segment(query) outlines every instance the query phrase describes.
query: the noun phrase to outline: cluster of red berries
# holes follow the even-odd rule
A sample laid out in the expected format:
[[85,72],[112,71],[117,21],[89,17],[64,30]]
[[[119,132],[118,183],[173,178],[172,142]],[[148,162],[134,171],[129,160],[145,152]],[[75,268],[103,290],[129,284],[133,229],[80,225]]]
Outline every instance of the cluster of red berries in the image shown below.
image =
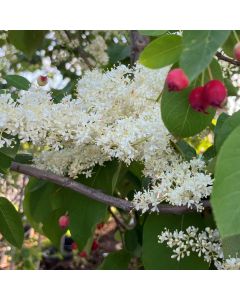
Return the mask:
[[[227,96],[227,90],[224,84],[219,80],[211,80],[204,85],[205,86],[200,86],[193,89],[189,95],[189,102],[192,108],[197,111],[206,113],[206,111],[209,106],[216,107],[221,107],[223,104]],[[187,76],[181,68],[177,68],[170,71],[167,76],[166,81],[167,86],[169,91],[181,91],[189,86],[189,80]]]

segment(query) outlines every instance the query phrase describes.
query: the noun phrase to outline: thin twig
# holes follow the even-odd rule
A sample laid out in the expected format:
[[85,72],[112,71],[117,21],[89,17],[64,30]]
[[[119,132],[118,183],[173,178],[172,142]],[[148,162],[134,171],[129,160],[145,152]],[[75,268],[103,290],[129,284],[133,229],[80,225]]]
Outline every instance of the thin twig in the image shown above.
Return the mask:
[[240,66],[240,61],[235,60],[222,54],[221,52],[217,52],[216,55],[216,57],[220,60],[226,61],[227,62],[231,64],[236,66]]
[[[27,175],[35,177],[43,180],[47,180],[65,188],[68,188],[86,196],[90,198],[106,204],[109,206],[113,206],[121,209],[128,212],[134,209],[133,204],[129,201],[119,198],[108,195],[99,190],[94,189],[68,178],[54,174],[54,173],[38,169],[29,165],[21,164],[22,163],[13,162],[11,166],[11,170]],[[196,209],[190,209],[186,206],[174,206],[166,204],[159,204],[158,207],[159,213],[182,214],[188,212],[196,212]],[[205,208],[210,208],[210,202],[206,200],[202,202]]]

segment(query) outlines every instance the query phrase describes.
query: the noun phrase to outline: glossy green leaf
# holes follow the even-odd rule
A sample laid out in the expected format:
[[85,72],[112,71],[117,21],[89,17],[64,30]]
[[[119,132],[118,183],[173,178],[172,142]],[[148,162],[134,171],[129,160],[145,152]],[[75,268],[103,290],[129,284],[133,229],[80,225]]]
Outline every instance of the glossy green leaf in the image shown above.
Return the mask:
[[60,90],[56,89],[52,89],[51,92],[54,103],[60,103],[61,101],[64,97],[73,93],[76,87],[76,80],[71,80],[64,88]]
[[219,151],[222,145],[226,139],[233,130],[240,125],[240,111],[239,111],[228,117],[225,117],[225,119],[221,126],[219,124],[219,126],[215,132],[215,141],[214,141],[217,152]]
[[177,229],[178,230],[184,229],[190,226],[196,226],[200,228],[205,228],[205,221],[201,216],[196,214],[191,214],[179,215],[163,215],[151,214],[147,219],[144,225],[143,236],[143,252],[142,259],[145,269],[163,270],[186,269],[208,269],[210,266],[195,254],[192,254],[188,257],[186,257],[179,262],[175,259],[171,258],[172,253],[172,249],[168,248],[166,244],[162,244],[158,243],[158,235],[166,228],[173,231]]
[[104,261],[100,267],[99,269],[104,270],[124,270],[128,269],[128,267],[131,257],[129,253],[123,250],[118,251],[114,252],[113,252],[108,255],[104,260]]
[[200,132],[207,127],[210,123],[215,114],[215,109],[209,109],[207,114],[206,114],[193,110],[190,105],[188,99],[189,94],[192,88],[191,86],[190,88],[186,89],[181,92],[170,92],[166,89],[164,90],[163,95],[161,101],[161,111],[162,119],[164,123],[167,128],[174,136],[182,138],[192,136]]
[[225,141],[222,146],[217,157],[217,160],[215,168],[215,176],[212,195],[211,198],[211,202],[216,222],[225,246],[225,254],[235,255],[237,252],[240,253],[240,200],[240,187],[239,183],[240,165],[240,126],[237,126],[231,133]]
[[164,34],[168,31],[166,30],[140,30],[140,32],[139,30],[140,34],[148,36],[159,36]]
[[7,75],[3,78],[6,80],[9,87],[16,87],[18,89],[23,90],[27,90],[29,89],[31,85],[29,81],[25,78],[21,76],[17,75]]
[[182,49],[182,53],[180,59],[180,66],[185,72],[191,81],[197,77],[203,70],[205,70],[212,60],[212,59],[218,48],[220,48],[227,38],[230,32],[227,30],[223,31],[219,30],[200,30],[196,31],[186,30],[183,32]]
[[152,68],[160,68],[173,64],[178,61],[179,58],[181,53],[182,45],[182,40],[180,36],[176,35],[165,35],[156,39],[146,46],[140,56],[140,63],[147,67]]
[[21,50],[29,59],[33,55],[35,51],[41,47],[43,43],[45,32],[46,31],[40,30],[11,30],[9,31],[8,32],[8,36],[10,43],[14,45],[18,50]]
[[1,197],[0,198],[0,231],[1,233],[8,242],[15,246],[19,248],[21,248],[23,241],[24,236],[24,232],[20,214],[18,213],[12,203],[5,198]]

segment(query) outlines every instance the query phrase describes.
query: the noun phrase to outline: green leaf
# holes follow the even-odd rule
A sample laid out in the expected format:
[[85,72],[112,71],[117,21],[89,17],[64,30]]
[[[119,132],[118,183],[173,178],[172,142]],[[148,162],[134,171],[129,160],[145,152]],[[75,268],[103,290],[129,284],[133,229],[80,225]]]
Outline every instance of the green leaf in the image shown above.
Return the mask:
[[228,96],[237,96],[238,90],[238,88],[234,86],[231,80],[227,78],[224,78],[224,83],[226,87],[228,92]]
[[206,114],[193,110],[190,105],[188,99],[189,94],[193,87],[191,87],[180,92],[170,92],[166,89],[164,90],[161,102],[161,111],[162,119],[164,123],[167,128],[174,136],[182,138],[192,136],[200,132],[207,127],[210,123],[215,114],[215,109],[209,109],[207,114]]
[[45,31],[41,30],[11,30],[9,31],[8,32],[8,36],[10,43],[12,43],[17,49],[22,51],[28,58],[31,58],[35,51],[41,47],[42,46],[45,34]]
[[[215,141],[214,141],[217,152],[219,151],[222,145],[226,139],[233,130],[240,125],[240,111],[238,111],[231,116],[229,117],[225,117],[224,121],[221,126],[218,127],[217,132],[215,129]],[[221,122],[221,120],[217,121],[220,122]]]
[[[70,222],[70,230],[73,238],[78,245],[80,250],[83,249],[87,242],[92,236],[96,227],[96,225],[106,218],[107,210],[107,205],[93,200],[87,197],[78,194],[66,189],[64,193],[64,198],[66,203],[68,203],[67,208],[69,214]],[[83,184],[87,185],[96,189],[100,189],[107,194],[111,194],[112,190],[112,179],[118,167],[118,161],[112,161],[105,164],[105,166],[99,166],[94,169],[94,176],[87,179],[83,176],[81,176],[80,180]]]
[[187,142],[183,140],[179,140],[174,144],[174,148],[179,152],[184,159],[188,161],[192,159],[197,156],[195,149],[190,146]]
[[28,90],[30,88],[31,84],[27,79],[21,76],[17,75],[7,75],[3,78],[6,80],[9,87],[16,87],[17,89],[24,90]]
[[[228,55],[228,56],[233,57],[234,55],[233,51],[234,47],[237,43],[238,42],[232,30],[231,33],[226,41],[223,45],[222,47],[224,52]],[[234,31],[237,33],[239,40],[240,38],[240,31],[238,30]]]
[[0,197],[0,231],[1,233],[7,241],[16,247],[21,248],[23,242],[24,236],[24,232],[20,214],[17,212],[15,208],[10,201],[9,202],[6,198]]
[[46,181],[35,179],[36,178],[31,178],[28,184],[25,189],[25,195],[23,205],[24,212],[27,218],[30,223],[36,230],[40,231],[40,223],[43,223],[48,217],[51,212],[56,209],[62,207],[62,201],[61,188],[54,184]]
[[203,258],[199,258],[196,254],[192,254],[188,257],[186,257],[179,262],[175,259],[171,258],[172,253],[172,249],[168,248],[166,244],[162,244],[158,243],[158,235],[166,228],[173,231],[177,229],[178,230],[183,230],[189,226],[196,226],[199,228],[205,228],[205,221],[200,215],[192,213],[181,215],[161,215],[151,214],[147,219],[144,225],[143,236],[143,252],[142,259],[145,269],[156,270],[170,270],[183,269],[181,270],[190,269],[208,269],[209,265],[203,261]]
[[104,261],[100,267],[99,268],[99,269],[104,270],[124,270],[128,269],[128,267],[131,257],[129,253],[123,250],[121,250],[119,251],[113,252],[108,255],[104,260]]
[[139,257],[141,256],[141,245],[139,241],[139,234],[137,230],[137,228],[133,228],[135,229],[128,230],[125,232],[124,237],[124,244],[125,248],[130,254],[134,256]]
[[116,63],[125,59],[130,56],[130,49],[129,45],[111,44],[108,48],[109,64],[111,65],[116,64]]
[[166,30],[140,30],[140,32],[139,30],[140,34],[148,36],[159,36],[164,34],[168,31]]
[[76,87],[76,80],[71,80],[64,88],[60,90],[54,89],[51,90],[52,97],[54,101],[54,103],[60,103],[63,98],[64,97],[68,95],[73,93]]
[[217,160],[215,168],[215,176],[212,195],[211,198],[211,202],[216,222],[225,246],[225,255],[240,253],[240,246],[239,242],[240,238],[240,200],[239,202],[240,192],[239,178],[240,170],[240,125],[234,129],[225,141],[222,146],[217,157]]
[[65,214],[65,210],[63,208],[59,208],[61,209],[54,210],[50,213],[43,223],[43,225],[42,230],[45,236],[49,238],[54,245],[59,248],[60,246],[61,239],[63,235],[66,231],[67,229],[64,230],[59,227],[58,221],[61,216]]
[[191,81],[197,77],[203,70],[205,70],[212,60],[213,57],[219,47],[221,47],[227,38],[230,32],[227,30],[223,31],[217,30],[218,31],[210,30],[202,30],[196,31],[186,30],[183,32],[182,49],[182,53],[180,59],[180,67],[183,68],[189,79]]
[[180,36],[176,35],[165,35],[156,39],[146,46],[140,56],[140,63],[147,67],[152,68],[160,68],[173,64],[178,61],[179,58],[181,53],[182,45],[182,40]]
[[12,162],[14,159],[19,148],[19,141],[17,137],[15,137],[15,138],[9,135],[5,134],[3,134],[3,137],[10,138],[14,139],[10,147],[3,146],[5,147],[0,148],[0,172],[4,174],[6,174],[8,171],[10,167]]

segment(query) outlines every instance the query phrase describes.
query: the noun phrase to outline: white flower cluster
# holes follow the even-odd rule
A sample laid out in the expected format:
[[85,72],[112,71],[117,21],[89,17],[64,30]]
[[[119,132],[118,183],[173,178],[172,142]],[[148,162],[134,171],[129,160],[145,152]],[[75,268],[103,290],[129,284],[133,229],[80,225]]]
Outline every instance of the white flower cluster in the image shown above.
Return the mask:
[[[190,162],[184,162],[171,146],[170,140],[171,136],[161,120],[159,105],[156,101],[163,88],[168,69],[151,70],[139,65],[133,69],[124,65],[120,65],[104,73],[98,70],[87,71],[79,82],[77,87],[78,95],[77,99],[64,98],[61,103],[54,103],[51,98],[51,94],[40,88],[32,88],[28,91],[23,91],[18,100],[13,100],[10,95],[0,95],[0,131],[13,135],[17,135],[22,142],[30,142],[41,149],[34,161],[37,167],[55,172],[60,175],[67,175],[74,178],[81,174],[91,177],[91,170],[97,164],[103,165],[106,161],[117,159],[128,165],[133,161],[140,161],[144,163],[144,175],[152,179],[152,189],[135,195],[134,202],[137,210],[157,210],[157,204],[164,201],[176,205],[196,206],[201,211],[200,200],[210,194],[212,181],[209,175],[205,174],[204,170],[205,164],[199,159],[194,159]],[[0,148],[6,142],[0,137]]]
[[225,258],[223,253],[221,240],[217,229],[211,229],[208,227],[201,231],[197,228],[193,226],[189,226],[185,231],[179,230],[181,231],[176,230],[172,232],[165,228],[165,230],[158,237],[158,243],[166,243],[169,248],[173,249],[173,253],[171,258],[176,259],[179,261],[186,256],[190,256],[191,252],[196,253],[199,257],[203,257],[204,261],[209,263],[213,263],[217,269],[235,269],[240,270],[240,258],[232,258],[234,257]]
[[181,206],[187,206],[190,208],[196,208],[199,212],[203,210],[202,199],[210,195],[212,187],[212,179],[210,175],[204,173],[205,163],[201,160],[196,158],[188,162],[171,161],[162,172],[156,184],[151,189],[136,193],[133,200],[135,204],[136,209],[141,210],[143,212],[148,211],[150,206],[152,211],[158,211],[158,205],[162,202],[167,202],[172,205]]

